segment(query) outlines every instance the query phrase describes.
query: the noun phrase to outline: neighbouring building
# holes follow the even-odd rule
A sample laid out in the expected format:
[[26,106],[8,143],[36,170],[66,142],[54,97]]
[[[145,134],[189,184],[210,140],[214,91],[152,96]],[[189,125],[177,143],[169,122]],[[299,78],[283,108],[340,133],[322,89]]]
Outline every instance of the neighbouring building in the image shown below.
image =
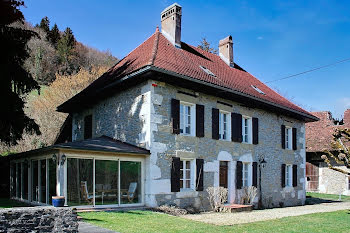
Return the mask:
[[[84,90],[57,108],[59,112],[70,113],[71,123],[64,124],[71,127],[70,137],[58,136],[58,144],[13,156],[11,169],[12,197],[36,203],[50,203],[50,197],[55,194],[65,196],[67,206],[94,207],[135,205],[156,206],[167,204],[180,206],[207,207],[206,189],[212,186],[228,188],[228,203],[241,203],[243,187],[256,186],[261,191],[255,200],[267,207],[301,205],[305,202],[305,122],[312,122],[319,119],[284,98],[254,77],[234,62],[233,39],[229,36],[220,40],[218,56],[181,41],[182,7],[174,3],[161,13],[161,31],[157,28],[150,37]],[[64,126],[61,132],[68,132]],[[260,167],[262,161],[267,161]]]
[[[312,112],[313,115],[318,117],[320,120],[316,122],[311,122],[306,124],[306,167],[307,185],[306,190],[312,192],[317,192],[331,194],[337,194],[350,195],[350,180],[349,176],[334,170],[328,168],[328,166],[321,157],[324,153],[325,150],[336,152],[332,148],[333,135],[337,129],[350,128],[350,109],[348,109],[344,112],[344,116],[342,120],[337,120],[333,119],[332,115],[329,111],[317,112]],[[338,164],[333,160],[331,160],[333,166],[346,170],[345,165]]]

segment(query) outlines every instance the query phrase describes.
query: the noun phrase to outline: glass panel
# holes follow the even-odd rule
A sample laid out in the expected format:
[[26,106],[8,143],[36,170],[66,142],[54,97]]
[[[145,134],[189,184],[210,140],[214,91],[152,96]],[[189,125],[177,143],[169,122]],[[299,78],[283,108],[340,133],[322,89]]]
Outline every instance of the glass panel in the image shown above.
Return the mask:
[[22,186],[21,181],[21,163],[17,163],[16,166],[16,196],[17,198],[21,198],[21,184]]
[[120,164],[120,182],[121,204],[141,203],[141,162],[121,161]]
[[105,205],[118,204],[118,161],[95,160],[95,183],[96,181],[95,188],[95,205]]
[[186,169],[190,169],[190,161],[186,161]]
[[32,185],[31,189],[32,197],[32,201],[38,201],[38,161],[32,161],[31,167],[32,175]]
[[190,180],[186,180],[186,188],[190,188]]
[[190,170],[186,170],[186,179],[190,179],[191,178],[191,174]]
[[11,163],[10,168],[10,186],[11,184],[10,189],[10,196],[13,197],[15,196],[15,164]]
[[40,178],[41,185],[40,198],[40,202],[45,203],[46,203],[46,159],[40,161],[40,172],[41,180]]
[[49,159],[48,169],[49,169],[48,173],[49,175],[49,179],[48,183],[49,187],[48,186],[49,196],[49,204],[53,203],[52,202],[52,196],[56,196],[56,183],[57,179],[56,172],[57,172],[56,163],[51,159]]
[[22,198],[28,200],[28,162],[24,162],[23,165],[23,183],[22,188],[23,186],[22,190],[23,194],[22,193]]
[[93,205],[93,159],[76,159],[68,158],[67,161],[67,195],[67,199],[68,205],[72,206],[87,205]]

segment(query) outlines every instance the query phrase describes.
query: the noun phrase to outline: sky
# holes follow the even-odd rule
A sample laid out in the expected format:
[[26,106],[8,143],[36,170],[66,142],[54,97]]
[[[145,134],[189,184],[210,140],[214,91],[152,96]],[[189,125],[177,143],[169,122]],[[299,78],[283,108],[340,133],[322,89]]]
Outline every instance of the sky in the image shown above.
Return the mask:
[[[232,34],[234,45],[234,61],[263,82],[271,81],[341,60],[350,58],[350,1],[297,0],[263,1],[239,1],[235,0],[227,1],[185,1],[177,0],[182,7],[182,41],[192,45],[198,45],[203,38],[207,39],[213,47],[217,48],[219,41],[227,36]],[[108,50],[120,60],[155,32],[156,26],[160,26],[160,14],[162,10],[175,2],[166,0],[140,0],[128,1],[106,0],[102,1],[84,0],[25,0],[26,8],[21,8],[26,20],[33,24],[39,23],[42,17],[47,16],[50,20],[52,25],[56,22],[60,30],[70,27],[78,41],[100,50]],[[293,102],[309,111],[331,111],[336,118],[341,118],[345,109],[350,108],[350,61],[329,67],[292,78],[268,83],[268,85]]]

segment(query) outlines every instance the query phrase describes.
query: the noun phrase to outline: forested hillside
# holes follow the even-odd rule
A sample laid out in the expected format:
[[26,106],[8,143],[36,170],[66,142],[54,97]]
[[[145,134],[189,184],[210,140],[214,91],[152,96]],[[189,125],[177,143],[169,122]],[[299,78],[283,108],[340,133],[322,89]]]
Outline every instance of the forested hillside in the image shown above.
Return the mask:
[[0,154],[16,153],[50,145],[54,142],[62,124],[68,115],[56,112],[56,107],[79,92],[104,73],[109,68],[119,60],[113,56],[107,51],[100,51],[83,44],[76,40],[73,31],[68,27],[61,31],[55,23],[52,27],[48,18],[44,17],[39,24],[33,26],[27,22],[23,23],[17,22],[12,24],[12,27],[20,28],[33,31],[37,34],[27,42],[27,49],[29,56],[24,63],[24,67],[40,85],[40,91],[35,91],[22,97],[26,103],[25,114],[34,120],[40,126],[41,135],[23,133],[23,139],[19,141],[17,145],[10,145],[0,144]]

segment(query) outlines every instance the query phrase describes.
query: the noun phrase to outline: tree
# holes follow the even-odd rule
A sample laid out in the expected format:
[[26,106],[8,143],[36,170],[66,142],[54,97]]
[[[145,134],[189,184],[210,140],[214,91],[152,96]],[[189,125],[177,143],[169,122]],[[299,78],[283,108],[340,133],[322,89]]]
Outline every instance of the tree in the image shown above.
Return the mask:
[[74,65],[70,62],[72,59],[73,53],[76,42],[75,38],[72,31],[69,27],[67,27],[63,34],[63,35],[58,42],[57,50],[59,55],[60,62],[63,66],[61,70],[62,75],[63,74],[73,74],[72,70],[75,68],[71,66]]
[[48,38],[51,44],[57,49],[57,45],[59,40],[60,40],[61,37],[57,24],[55,23],[51,30],[48,33]]
[[[346,128],[344,129],[337,129],[335,134],[333,135],[333,139],[332,146],[333,150],[332,151],[326,150],[324,155],[320,156],[327,164],[330,169],[343,173],[347,175],[350,175],[350,146],[349,148],[350,142],[350,129]],[[341,168],[333,166],[334,163],[330,162],[334,160],[337,164],[345,166],[348,170]]]
[[46,16],[43,18],[42,19],[39,25],[37,26],[40,28],[43,30],[44,30],[45,33],[49,33],[50,29],[50,22],[47,16]]
[[214,54],[218,54],[218,50],[211,47],[209,42],[205,39],[207,38],[202,38],[202,42],[201,40],[200,45],[196,46],[199,48],[203,50]]
[[27,116],[24,111],[25,98],[26,94],[34,90],[39,90],[40,88],[38,84],[24,68],[23,65],[26,59],[29,55],[27,49],[27,43],[35,34],[34,32],[10,26],[13,22],[20,21],[23,25],[24,21],[24,17],[19,8],[24,5],[23,1],[10,0],[12,1],[0,1],[0,52],[1,50],[0,63],[1,76],[0,83],[0,94],[1,92],[0,105],[2,114],[0,114],[0,141],[10,145],[16,144],[17,140],[21,139],[24,131],[31,134],[35,133],[40,134],[39,128],[35,121]]

